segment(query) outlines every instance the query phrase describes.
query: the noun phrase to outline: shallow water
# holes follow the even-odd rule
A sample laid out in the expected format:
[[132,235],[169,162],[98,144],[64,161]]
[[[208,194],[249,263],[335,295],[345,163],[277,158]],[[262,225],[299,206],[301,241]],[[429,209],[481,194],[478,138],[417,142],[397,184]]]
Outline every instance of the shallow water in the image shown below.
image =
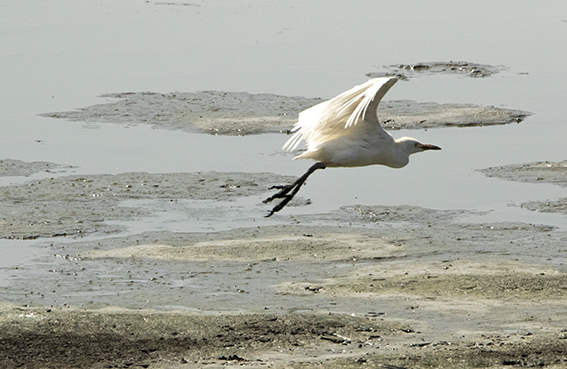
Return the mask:
[[[443,151],[414,156],[410,165],[402,171],[379,167],[323,170],[312,177],[299,195],[312,200],[312,206],[285,208],[288,215],[327,212],[349,204],[413,205],[438,209],[472,209],[492,211],[487,215],[474,218],[479,221],[518,221],[564,226],[567,222],[564,215],[542,214],[508,206],[524,201],[553,199],[563,196],[565,190],[557,186],[509,182],[485,176],[475,170],[493,166],[546,160],[559,162],[567,157],[563,106],[567,90],[567,48],[567,25],[564,21],[567,7],[563,1],[552,1],[545,4],[506,2],[457,3],[443,0],[425,4],[395,2],[287,1],[276,4],[257,1],[193,2],[187,7],[130,0],[119,2],[53,0],[31,3],[0,0],[0,76],[2,80],[0,120],[3,133],[0,139],[0,158],[51,162],[76,166],[70,173],[95,174],[141,171],[156,172],[235,171],[300,175],[309,165],[279,151],[287,137],[275,134],[243,137],[227,137],[158,130],[143,126],[80,123],[37,117],[40,113],[69,110],[102,102],[98,94],[129,91],[165,92],[210,90],[260,92],[329,98],[367,79],[365,74],[379,71],[385,65],[438,61],[461,60],[508,67],[493,76],[476,79],[446,75],[421,77],[397,84],[385,98],[448,103],[473,103],[525,110],[535,114],[521,123],[499,127],[453,128],[393,132],[395,137],[408,135],[442,147]],[[236,215],[240,220],[231,227],[281,223],[276,217],[266,221],[260,202],[264,195],[240,200],[238,211],[210,215],[199,221],[170,213],[127,224],[132,232],[167,229],[183,231],[222,230]],[[32,241],[2,241],[1,282],[10,280],[11,266],[25,264],[39,254]],[[21,182],[21,178],[3,178],[1,184]],[[219,204],[202,203],[204,211]]]

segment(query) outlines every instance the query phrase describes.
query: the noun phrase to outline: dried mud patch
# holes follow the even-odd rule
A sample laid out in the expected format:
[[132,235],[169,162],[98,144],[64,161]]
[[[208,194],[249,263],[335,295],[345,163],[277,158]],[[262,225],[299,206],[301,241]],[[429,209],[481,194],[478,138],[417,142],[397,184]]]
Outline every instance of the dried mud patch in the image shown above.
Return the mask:
[[[564,366],[567,340],[565,252],[566,233],[553,227],[520,223],[457,223],[475,212],[452,210],[444,211],[414,207],[352,206],[327,214],[292,217],[295,224],[274,224],[212,232],[180,232],[158,231],[118,237],[51,244],[49,251],[63,257],[48,257],[36,266],[14,270],[10,286],[2,290],[5,302],[44,308],[0,309],[0,358],[7,367],[80,367],[219,368],[223,366],[357,368],[362,366],[390,368],[441,367]],[[66,307],[71,306],[102,310],[77,311]]]
[[420,367],[457,368],[520,366],[561,367],[567,359],[567,341],[560,331],[537,335],[529,333],[481,334],[467,339],[430,341],[422,339],[421,333],[408,325],[382,318],[356,317],[342,315],[300,314],[264,314],[201,316],[179,313],[169,313],[109,311],[79,311],[68,309],[10,308],[0,313],[0,364],[4,368],[127,368],[131,367],[154,368],[217,368],[234,365],[250,367],[301,368],[321,367],[330,368],[358,368],[362,366],[391,369]]
[[393,294],[398,293],[423,297],[432,297],[446,299],[461,299],[465,298],[474,299],[507,301],[518,300],[556,300],[563,301],[567,300],[567,274],[551,269],[545,270],[539,266],[533,266],[517,263],[480,263],[457,261],[448,261],[439,263],[416,263],[409,272],[404,272],[389,265],[357,269],[356,274],[341,281],[336,279],[322,283],[327,291],[346,293]]
[[532,183],[548,183],[557,185],[567,187],[567,161],[555,162],[544,161],[525,164],[516,164],[486,168],[479,171],[489,177],[494,177],[514,181]]
[[309,352],[322,354],[326,350],[357,342],[370,342],[377,337],[399,335],[396,329],[402,329],[401,324],[340,315],[318,315],[314,314],[197,316],[187,314],[139,312],[91,312],[55,309],[25,309],[19,308],[5,311],[0,314],[0,365],[4,368],[72,368],[79,367],[100,368],[115,367],[119,368],[136,367],[164,368],[235,364],[253,365],[280,364],[300,358],[309,361],[309,356],[298,352],[305,350]]
[[48,173],[60,173],[68,171],[70,169],[74,168],[73,166],[57,164],[48,162],[26,162],[14,159],[4,159],[0,161],[0,177],[15,176],[30,176],[30,175],[43,172]]
[[386,101],[381,103],[378,109],[380,120],[384,128],[388,130],[407,129],[421,129],[445,127],[473,127],[499,125],[521,122],[532,113],[526,111],[502,108],[491,106],[484,106],[469,104],[441,104],[429,102],[422,103],[409,100],[400,100],[398,101]]
[[365,367],[391,369],[429,368],[480,368],[484,367],[499,368],[533,367],[564,368],[567,361],[567,340],[557,335],[553,334],[533,339],[526,337],[512,337],[508,335],[485,336],[478,340],[464,343],[458,343],[442,341],[438,342],[423,342],[415,345],[419,348],[407,353],[387,356],[375,353],[352,358],[337,359],[331,362],[309,363],[296,363],[291,366],[295,368],[320,368],[322,363],[327,368],[356,368]]
[[270,236],[265,238],[258,237],[230,240],[219,240],[191,243],[181,246],[176,246],[160,244],[141,244],[117,249],[88,251],[80,254],[81,257],[98,258],[102,257],[125,258],[140,258],[170,260],[201,260],[250,261],[248,262],[267,260],[279,261],[336,260],[348,260],[354,258],[384,258],[398,256],[401,249],[383,238],[364,234],[342,234],[326,233],[315,235],[311,234]]
[[[406,312],[407,321],[413,328],[413,341],[406,342],[396,355],[387,355],[387,350],[377,350],[363,356],[343,358],[330,362],[323,362],[327,368],[352,368],[367,365],[371,367],[398,368],[430,367],[441,368],[457,368],[527,366],[563,367],[567,361],[566,322],[564,318],[564,307],[567,300],[567,274],[557,269],[515,262],[478,262],[471,260],[449,260],[424,263],[417,258],[409,258],[384,260],[377,265],[368,265],[355,268],[348,276],[314,280],[309,283],[286,282],[276,287],[281,293],[306,297],[311,296],[379,301],[386,306],[388,301]],[[378,310],[378,316],[393,317],[387,310]],[[297,368],[313,368],[314,363],[293,366]],[[430,320],[432,314],[440,319]]]
[[123,231],[122,227],[108,224],[107,221],[140,219],[140,217],[151,216],[158,207],[131,207],[122,205],[121,201],[146,199],[160,201],[162,206],[158,209],[163,211],[176,206],[175,202],[180,199],[231,201],[235,199],[264,192],[269,184],[287,181],[291,178],[272,174],[224,173],[208,172],[206,173],[176,173],[168,174],[126,173],[115,175],[75,175],[31,181],[23,184],[0,187],[0,238],[19,239],[32,239],[61,236],[79,236],[96,232],[113,233]]
[[482,78],[489,77],[500,72],[509,69],[503,66],[466,62],[451,62],[422,62],[414,64],[399,64],[384,66],[380,72],[367,73],[367,76],[372,78],[388,76],[394,76],[404,80],[417,77],[439,74],[444,74],[455,75],[474,78]]
[[[136,92],[101,95],[115,101],[83,108],[73,111],[40,114],[44,117],[57,118],[92,123],[149,124],[157,128],[223,135],[247,135],[269,133],[288,133],[295,123],[300,112],[324,100],[317,98],[291,97],[269,94],[258,94],[211,91],[191,93],[170,93]],[[468,104],[447,104],[423,103],[407,100],[401,101],[384,101],[379,108],[379,114],[381,121],[386,129],[421,129],[437,127],[462,127],[519,123],[532,113],[524,111]]]
[[483,214],[482,212],[478,212],[466,210],[439,210],[407,205],[393,206],[383,206],[377,205],[373,206],[363,205],[342,206],[338,211],[322,215],[318,215],[314,217],[323,217],[329,219],[337,218],[356,222],[371,223],[405,222],[414,223],[431,223],[451,221],[463,217],[474,215]]
[[[494,177],[514,181],[529,183],[547,183],[567,187],[567,161],[555,162],[544,161],[525,164],[517,164],[487,168],[479,171],[490,177]],[[533,201],[521,203],[520,206],[532,211],[567,214],[567,198],[560,198],[562,199],[543,201]]]
[[546,213],[556,213],[567,214],[567,198],[562,198],[557,200],[539,201],[524,202],[520,206],[527,209],[532,211],[536,211]]
[[297,119],[299,112],[319,103],[321,99],[314,98],[292,97],[270,94],[252,94],[244,92],[201,91],[193,93],[185,92],[163,93],[147,92],[132,92],[105,94],[100,97],[115,100],[112,102],[95,105],[74,111],[41,114],[40,116],[92,123],[147,124],[159,128],[224,135],[243,135],[286,132]]
[[[310,308],[319,307],[319,299],[288,302],[289,294],[300,296],[323,296],[323,300],[337,298],[344,304],[353,304],[353,311],[360,313],[358,302],[347,294],[347,287],[335,288],[338,283],[353,284],[351,293],[380,299],[383,294],[412,291],[412,299],[456,294],[460,291],[473,296],[486,292],[485,299],[498,292],[503,299],[508,288],[510,296],[519,293],[528,297],[539,286],[543,292],[563,296],[562,277],[558,277],[565,255],[565,233],[551,227],[517,223],[468,224],[456,222],[458,212],[415,208],[391,207],[389,213],[401,213],[406,220],[377,222],[371,217],[359,219],[350,216],[326,218],[322,215],[325,226],[302,224],[266,225],[213,232],[185,232],[155,231],[119,237],[52,244],[48,249],[53,256],[43,262],[41,269],[31,272],[24,268],[12,274],[19,275],[5,295],[6,301],[25,301],[29,304],[75,305],[92,308],[118,305],[130,308],[167,309],[172,306],[184,306],[198,310],[256,311],[260,307],[277,305],[287,309],[296,304]],[[528,269],[528,264],[553,263],[555,268],[541,266]],[[476,269],[472,268],[471,260],[479,264]],[[297,222],[308,223],[304,219],[297,217]],[[410,286],[417,286],[422,290],[411,290]],[[509,264],[515,260],[518,265]]]

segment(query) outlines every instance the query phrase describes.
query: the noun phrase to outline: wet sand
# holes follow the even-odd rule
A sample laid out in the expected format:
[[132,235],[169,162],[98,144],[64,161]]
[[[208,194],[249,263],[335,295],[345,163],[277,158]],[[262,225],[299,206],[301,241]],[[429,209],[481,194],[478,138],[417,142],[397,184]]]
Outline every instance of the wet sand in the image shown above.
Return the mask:
[[389,321],[376,313],[370,313],[365,317],[331,314],[284,314],[199,316],[176,313],[113,311],[80,311],[65,309],[4,308],[0,313],[0,324],[2,328],[2,365],[6,368],[20,367],[33,368],[73,368],[78,367],[101,368],[219,368],[228,366],[305,368],[318,367],[341,368],[365,366],[383,368],[435,367],[446,368],[494,367],[526,366],[531,367],[564,367],[567,342],[565,333],[532,334],[528,332],[474,334],[468,340],[430,341],[421,338],[422,333],[403,323]]
[[[277,216],[284,223],[206,232],[180,232],[158,231],[122,236],[116,228],[116,236],[59,240],[54,233],[69,221],[93,236],[109,234],[107,227],[92,227],[80,210],[88,212],[103,225],[111,212],[117,220],[145,216],[191,198],[224,200],[267,192],[267,184],[287,179],[271,174],[208,173],[184,174],[129,173],[121,175],[66,176],[3,188],[6,204],[23,205],[13,219],[22,219],[29,208],[41,207],[48,231],[21,231],[22,238],[35,235],[51,253],[30,266],[15,268],[11,285],[6,291],[0,317],[2,367],[51,368],[93,367],[214,368],[229,365],[268,367],[358,367],[362,365],[388,368],[510,366],[564,367],[567,356],[566,326],[567,281],[564,266],[566,230],[530,223],[468,223],[466,218],[480,214],[469,210],[438,210],[407,206],[396,207],[352,205],[327,214]],[[120,207],[120,200],[154,200],[150,206]],[[77,212],[61,217],[60,210],[74,208]]]

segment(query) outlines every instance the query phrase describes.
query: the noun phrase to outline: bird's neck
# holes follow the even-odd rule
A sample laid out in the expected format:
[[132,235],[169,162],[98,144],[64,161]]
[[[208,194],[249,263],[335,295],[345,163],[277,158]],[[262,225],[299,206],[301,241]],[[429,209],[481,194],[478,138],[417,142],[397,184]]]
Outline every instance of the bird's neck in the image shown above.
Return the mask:
[[404,141],[396,140],[394,142],[394,149],[392,153],[391,158],[389,165],[394,168],[401,168],[407,165],[409,161],[409,157],[410,153],[407,151],[406,146]]

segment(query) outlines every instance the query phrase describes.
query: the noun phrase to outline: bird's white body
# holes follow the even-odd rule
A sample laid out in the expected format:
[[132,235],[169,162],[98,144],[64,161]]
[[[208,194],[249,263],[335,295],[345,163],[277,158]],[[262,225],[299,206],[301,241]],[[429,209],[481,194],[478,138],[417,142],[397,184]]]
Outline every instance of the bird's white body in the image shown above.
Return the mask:
[[416,140],[408,137],[404,137],[396,140],[382,128],[378,120],[376,110],[382,98],[397,81],[397,78],[384,77],[370,80],[345,92],[334,98],[314,106],[300,113],[299,118],[292,131],[294,134],[286,143],[282,149],[289,151],[294,150],[302,139],[308,143],[308,150],[293,159],[311,159],[324,163],[329,167],[354,167],[381,164],[394,168],[401,168],[408,164],[410,155],[424,150],[423,145]]
[[298,121],[292,130],[294,134],[282,148],[292,152],[302,140],[306,141],[308,146],[307,150],[293,159],[312,159],[317,161],[309,170],[291,185],[276,186],[280,191],[263,201],[267,203],[278,198],[284,199],[269,212],[268,217],[284,208],[291,200],[314,171],[331,167],[356,167],[372,165],[384,165],[394,168],[401,168],[407,165],[411,154],[428,150],[440,150],[438,146],[423,144],[412,138],[406,137],[395,139],[381,127],[377,115],[377,108],[381,100],[391,87],[397,82],[397,78],[384,77],[372,79],[341,94],[334,98],[314,106],[300,113]]
[[316,161],[326,163],[328,167],[356,167],[380,164],[395,168],[401,168],[408,164],[409,160],[409,154],[387,133],[382,137],[378,136],[370,129],[360,129],[358,134],[352,135],[346,135],[329,140],[317,145],[315,149],[309,149],[305,152],[295,157],[294,159],[312,159]]

